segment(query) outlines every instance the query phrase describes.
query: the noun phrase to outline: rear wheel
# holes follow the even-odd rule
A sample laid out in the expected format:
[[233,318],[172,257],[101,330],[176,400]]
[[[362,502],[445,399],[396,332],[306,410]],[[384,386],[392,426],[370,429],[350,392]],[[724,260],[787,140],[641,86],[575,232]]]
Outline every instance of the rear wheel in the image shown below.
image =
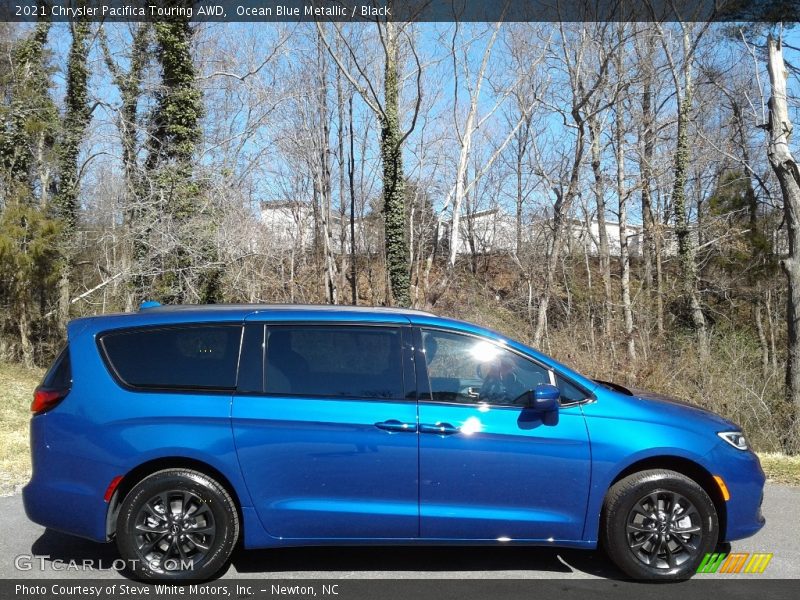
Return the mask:
[[136,576],[150,580],[207,579],[219,572],[229,559],[239,535],[239,518],[233,499],[219,483],[200,472],[184,469],[168,469],[150,475],[134,486],[123,501],[117,523],[117,546],[121,554]]
[[700,485],[682,474],[667,470],[649,470],[633,474],[617,482],[608,492],[603,511],[603,541],[610,558],[627,574],[636,579],[662,580],[683,579],[690,577],[695,573],[705,554],[715,550],[719,533],[718,518],[713,502]]

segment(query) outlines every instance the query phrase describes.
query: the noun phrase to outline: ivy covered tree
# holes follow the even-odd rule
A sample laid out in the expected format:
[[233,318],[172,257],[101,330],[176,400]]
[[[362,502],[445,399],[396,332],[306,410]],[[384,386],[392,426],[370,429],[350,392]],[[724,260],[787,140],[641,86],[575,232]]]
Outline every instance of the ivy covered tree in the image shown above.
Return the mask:
[[44,333],[48,328],[47,314],[55,296],[54,277],[60,228],[60,224],[47,213],[53,186],[60,116],[50,95],[53,71],[46,46],[50,25],[49,21],[40,21],[27,35],[19,38],[9,35],[3,37],[3,67],[0,71],[0,88],[4,97],[0,109],[0,332],[2,339],[0,354],[3,358],[20,359],[27,365],[34,365],[37,353],[36,340],[49,337]]
[[[197,301],[207,303],[219,300],[221,271],[218,264],[215,242],[216,232],[210,209],[204,205],[200,187],[194,173],[195,149],[202,136],[201,121],[203,114],[202,94],[197,86],[197,74],[192,58],[192,43],[193,29],[187,16],[177,16],[154,24],[157,61],[161,68],[161,84],[156,96],[156,105],[152,117],[146,165],[146,193],[150,198],[150,217],[160,220],[172,231],[176,243],[171,247],[162,247],[158,256],[147,258],[151,264],[139,265],[140,269],[155,274],[150,288],[152,294],[164,301],[174,303]],[[171,0],[171,6],[182,6],[188,3],[184,0]]]
[[143,197],[144,190],[138,156],[140,148],[139,110],[144,98],[143,80],[151,62],[152,24],[147,22],[137,23],[132,34],[127,69],[120,65],[114,57],[106,36],[106,29],[101,27],[98,32],[98,41],[113,82],[117,87],[120,95],[120,105],[117,121],[121,147],[121,157],[124,174],[124,212],[123,221],[127,235],[122,268],[128,282],[123,305],[127,311],[133,310],[137,300],[141,301],[149,292],[149,278],[138,268],[145,264],[148,252],[147,237],[149,226],[145,219],[149,216],[147,199]]
[[398,75],[399,45],[394,23],[386,22],[386,42],[387,46],[385,66],[385,104],[381,120],[381,154],[383,166],[385,241],[386,264],[394,303],[400,306],[410,306],[408,252],[408,241],[406,237],[405,187],[402,152],[402,142],[404,135],[401,129],[399,110],[399,82]]
[[[58,320],[61,327],[65,327],[69,317],[70,295],[70,282],[74,250],[74,239],[76,226],[78,219],[78,198],[80,178],[79,155],[91,117],[88,88],[89,73],[88,60],[91,27],[88,21],[81,19],[72,24],[72,43],[67,64],[65,106],[66,106],[58,150],[58,187],[53,203],[53,213],[61,222],[62,237],[59,243],[59,283]],[[78,3],[85,4],[85,0]]]
[[43,20],[38,22],[34,28],[26,37],[11,42],[7,55],[11,57],[10,63],[0,76],[4,90],[5,100],[0,107],[0,166],[3,194],[7,202],[11,198],[26,202],[37,202],[43,206],[48,203],[53,184],[53,157],[59,126],[58,111],[50,95],[52,84],[52,71],[46,46],[50,25],[49,21]]

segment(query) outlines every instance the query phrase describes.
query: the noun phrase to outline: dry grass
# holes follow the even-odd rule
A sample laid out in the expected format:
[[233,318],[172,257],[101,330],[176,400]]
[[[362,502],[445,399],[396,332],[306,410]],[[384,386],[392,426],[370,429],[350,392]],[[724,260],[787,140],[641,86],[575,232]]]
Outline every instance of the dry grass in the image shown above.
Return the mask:
[[0,495],[12,493],[17,486],[27,481],[30,475],[29,429],[30,407],[33,391],[43,375],[43,369],[28,369],[16,364],[0,363],[0,390],[2,390],[2,401],[0,405]]
[[759,453],[759,458],[763,469],[770,480],[779,483],[794,485],[800,485],[800,455],[794,456],[789,456],[777,453]]

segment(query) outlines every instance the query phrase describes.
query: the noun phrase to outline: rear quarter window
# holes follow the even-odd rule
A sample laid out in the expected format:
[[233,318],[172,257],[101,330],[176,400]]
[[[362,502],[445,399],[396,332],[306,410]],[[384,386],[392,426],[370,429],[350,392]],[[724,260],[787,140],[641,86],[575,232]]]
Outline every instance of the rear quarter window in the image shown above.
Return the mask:
[[100,348],[108,366],[121,383],[130,387],[146,389],[214,390],[234,390],[236,383],[236,374],[242,331],[241,325],[219,325],[215,324],[135,329],[109,332],[100,336]]
[[47,389],[66,389],[71,386],[72,378],[72,374],[69,347],[67,346],[61,351],[44,377],[42,382],[42,386]]

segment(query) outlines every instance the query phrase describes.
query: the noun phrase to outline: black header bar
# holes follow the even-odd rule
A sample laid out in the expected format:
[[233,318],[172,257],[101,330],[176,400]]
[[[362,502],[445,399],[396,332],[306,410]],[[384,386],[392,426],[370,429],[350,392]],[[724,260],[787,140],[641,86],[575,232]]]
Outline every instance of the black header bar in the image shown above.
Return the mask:
[[686,22],[713,21],[723,22],[796,20],[800,14],[800,0],[215,0],[0,0],[0,21],[33,22],[41,18],[61,22],[83,19],[96,22],[163,21],[172,18],[187,18],[193,22],[302,22],[307,21],[364,22],[379,20],[405,22],[559,22],[634,21]]

